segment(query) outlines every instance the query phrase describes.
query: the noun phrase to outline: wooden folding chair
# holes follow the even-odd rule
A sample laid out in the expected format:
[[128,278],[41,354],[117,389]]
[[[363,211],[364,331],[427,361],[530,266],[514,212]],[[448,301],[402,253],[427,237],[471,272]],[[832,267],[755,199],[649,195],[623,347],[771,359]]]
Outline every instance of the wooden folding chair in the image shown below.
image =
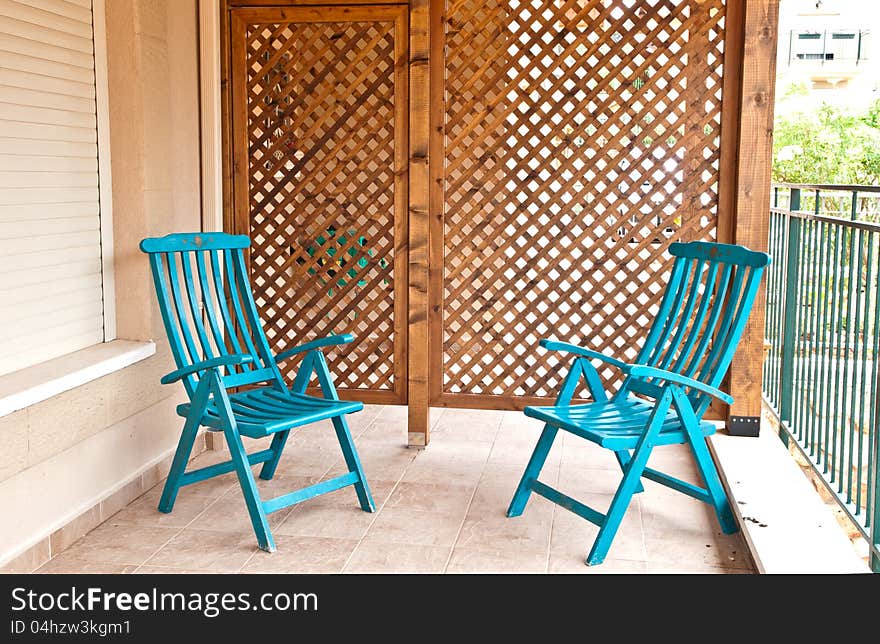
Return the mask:
[[[321,347],[350,343],[352,335],[337,335],[314,340],[273,356],[257,312],[242,252],[251,244],[247,237],[220,233],[186,233],[142,240],[139,248],[148,254],[161,312],[177,369],[160,379],[164,385],[182,380],[190,402],[179,405],[176,412],[186,420],[158,508],[162,512],[171,512],[180,487],[235,470],[260,548],[271,552],[276,549],[266,515],[316,496],[353,484],[362,510],[372,512],[375,506],[344,415],[362,410],[364,404],[339,400]],[[291,429],[327,419],[332,421],[349,473],[263,502],[258,492],[251,466],[262,463],[260,479],[272,479]],[[188,472],[185,471],[199,426],[224,433],[232,460]],[[295,357],[303,358],[291,387],[286,386],[277,363]],[[247,455],[241,436],[257,438],[273,435],[269,448]],[[306,389],[314,373],[324,398],[306,395]],[[229,389],[244,386],[253,387],[232,393]]]
[[[571,353],[575,357],[553,407],[526,407],[525,414],[546,423],[509,507],[508,517],[521,515],[533,491],[601,527],[585,563],[589,565],[602,564],[634,493],[641,492],[643,477],[712,505],[725,534],[738,530],[706,443],[706,437],[716,431],[713,423],[702,420],[712,397],[731,405],[733,398],[718,388],[727,371],[748,318],[764,268],[770,263],[770,256],[738,246],[704,242],[672,243],[669,250],[675,258],[670,279],[653,325],[633,365],[585,348],[552,340],[541,340],[543,348]],[[614,452],[624,475],[605,515],[537,480],[560,428]],[[685,443],[690,446],[705,486],[700,487],[645,466],[655,446]],[[611,364],[627,376],[618,391],[609,399],[591,359]],[[594,401],[584,404],[571,404],[582,377]]]

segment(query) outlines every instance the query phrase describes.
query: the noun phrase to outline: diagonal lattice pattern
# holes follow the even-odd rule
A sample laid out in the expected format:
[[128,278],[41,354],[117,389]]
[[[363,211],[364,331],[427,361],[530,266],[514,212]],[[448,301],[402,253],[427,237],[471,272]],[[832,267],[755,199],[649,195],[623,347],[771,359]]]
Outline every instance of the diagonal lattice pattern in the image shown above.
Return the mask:
[[331,333],[354,332],[357,342],[328,352],[341,388],[393,391],[396,338],[394,334],[394,155],[395,149],[394,22],[380,22],[321,22],[248,25],[246,32],[246,53],[250,232],[253,244],[249,262],[257,303],[270,340],[276,350]]
[[724,0],[486,0],[482,2],[448,2],[445,24],[446,47],[443,326],[443,394],[465,393],[507,397],[554,395],[561,381],[556,357],[542,355],[537,340],[552,335],[632,360],[662,294],[671,262],[665,250],[672,240],[714,239],[719,168]]

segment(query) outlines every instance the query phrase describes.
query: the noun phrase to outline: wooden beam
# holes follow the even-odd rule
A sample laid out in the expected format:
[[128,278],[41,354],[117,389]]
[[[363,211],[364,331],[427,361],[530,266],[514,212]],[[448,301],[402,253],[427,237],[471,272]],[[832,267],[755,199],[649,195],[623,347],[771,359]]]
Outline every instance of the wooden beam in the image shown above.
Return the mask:
[[429,379],[429,404],[441,405],[443,375],[443,282],[445,257],[444,238],[444,193],[445,171],[444,165],[445,143],[445,10],[446,0],[430,0],[430,123],[429,164],[430,168],[429,209],[429,372],[435,376]]
[[[768,241],[775,79],[779,0],[738,0],[730,5],[742,3],[744,7],[744,35],[742,48],[741,83],[737,153],[737,186],[733,236],[735,243],[766,252]],[[731,371],[730,390],[736,401],[729,409],[728,423],[731,432],[756,436],[757,422],[745,424],[740,421],[760,418],[766,281],[763,281]]]
[[429,0],[413,0],[410,4],[410,88],[409,147],[408,286],[408,444],[412,446],[426,446],[429,441],[429,330],[428,325],[429,231],[429,206],[430,54]]

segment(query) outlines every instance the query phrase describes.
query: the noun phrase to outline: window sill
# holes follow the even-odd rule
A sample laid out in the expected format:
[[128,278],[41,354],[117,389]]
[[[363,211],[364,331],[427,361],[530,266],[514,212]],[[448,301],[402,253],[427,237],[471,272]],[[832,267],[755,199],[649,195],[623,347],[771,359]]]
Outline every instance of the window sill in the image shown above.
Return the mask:
[[121,340],[116,340],[100,344],[11,373],[0,377],[0,417],[4,416],[80,386],[145,359],[155,354],[156,348],[154,342],[141,342]]

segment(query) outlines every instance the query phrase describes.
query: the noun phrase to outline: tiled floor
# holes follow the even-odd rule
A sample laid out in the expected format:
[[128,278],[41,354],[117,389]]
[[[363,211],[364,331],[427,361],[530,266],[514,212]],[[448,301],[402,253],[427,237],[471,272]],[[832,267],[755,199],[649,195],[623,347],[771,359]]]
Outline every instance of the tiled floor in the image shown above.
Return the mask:
[[[750,573],[754,568],[740,535],[722,535],[710,507],[648,481],[632,504],[604,565],[588,568],[583,562],[598,528],[534,494],[522,517],[506,519],[506,508],[541,426],[519,413],[449,409],[433,411],[432,443],[426,451],[405,448],[405,408],[372,406],[351,417],[352,428],[379,511],[371,514],[359,510],[353,488],[346,488],[269,516],[278,549],[273,555],[260,551],[257,547],[233,473],[182,489],[172,514],[164,515],[155,510],[161,487],[154,488],[47,563],[37,572],[226,572],[356,573],[361,572],[532,572],[613,573],[661,572]],[[621,476],[612,454],[566,433],[555,445],[540,479],[603,511],[607,506]],[[266,498],[345,472],[332,428],[322,425],[304,429],[291,438],[274,480],[259,483]],[[694,480],[695,472],[687,449],[676,446],[658,448],[651,460],[653,467]],[[209,452],[195,460],[196,467],[227,458],[223,452]]]

